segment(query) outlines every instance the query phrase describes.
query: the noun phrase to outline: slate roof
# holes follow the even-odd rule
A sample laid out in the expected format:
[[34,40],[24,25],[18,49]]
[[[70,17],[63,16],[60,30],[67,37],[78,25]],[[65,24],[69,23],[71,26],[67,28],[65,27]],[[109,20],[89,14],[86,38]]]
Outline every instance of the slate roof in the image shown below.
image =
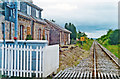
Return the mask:
[[23,13],[19,11],[18,10],[18,15],[29,19],[32,20],[39,22],[46,25],[47,24],[44,20],[36,18],[37,17],[33,17],[29,15]]
[[49,26],[49,24],[56,28],[60,30],[68,33],[72,33],[72,32],[60,26],[54,22],[50,21],[46,19],[44,19],[48,24]]
[[26,3],[35,8],[39,10],[43,11],[43,9],[32,3],[27,1],[25,1]]

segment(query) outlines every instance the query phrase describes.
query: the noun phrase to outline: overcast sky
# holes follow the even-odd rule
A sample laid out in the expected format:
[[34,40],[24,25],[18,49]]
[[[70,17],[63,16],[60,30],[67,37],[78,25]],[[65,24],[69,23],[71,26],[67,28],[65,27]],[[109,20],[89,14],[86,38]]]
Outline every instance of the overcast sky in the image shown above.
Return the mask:
[[57,24],[61,25],[63,28],[66,22],[70,22],[74,24],[77,28],[77,30],[79,30],[83,32],[86,32],[88,36],[89,37],[93,38],[97,38],[101,36],[102,35],[106,34],[107,30],[112,29],[117,29],[118,27],[118,20],[117,22],[118,16],[118,1],[120,0],[33,0],[34,4],[35,4],[42,8],[43,10],[42,14],[42,18],[45,18],[49,20],[53,19],[55,20]]

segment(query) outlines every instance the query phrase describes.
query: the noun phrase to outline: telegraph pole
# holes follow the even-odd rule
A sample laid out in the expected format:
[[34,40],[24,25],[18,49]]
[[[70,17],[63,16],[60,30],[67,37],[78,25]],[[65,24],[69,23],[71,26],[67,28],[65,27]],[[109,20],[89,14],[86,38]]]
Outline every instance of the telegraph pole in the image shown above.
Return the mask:
[[17,44],[18,34],[18,13],[17,2],[19,1],[15,0],[15,34],[14,41],[15,39],[15,44]]
[[[6,20],[11,21],[9,22],[14,22],[15,26],[14,27],[15,34],[14,38],[15,42],[15,45],[17,45],[18,33],[18,7],[17,9],[18,3],[17,4],[18,0],[13,0],[15,1],[11,0],[11,3],[10,1],[8,5],[8,2],[6,2],[5,13]],[[14,13],[16,15],[13,15],[13,11]],[[7,17],[12,17],[10,19]],[[10,14],[9,16],[7,15]],[[9,11],[10,9],[10,13]],[[6,9],[6,7],[7,7],[7,8]],[[8,11],[7,12],[7,10],[8,10]],[[12,25],[12,24],[11,23],[11,25]]]

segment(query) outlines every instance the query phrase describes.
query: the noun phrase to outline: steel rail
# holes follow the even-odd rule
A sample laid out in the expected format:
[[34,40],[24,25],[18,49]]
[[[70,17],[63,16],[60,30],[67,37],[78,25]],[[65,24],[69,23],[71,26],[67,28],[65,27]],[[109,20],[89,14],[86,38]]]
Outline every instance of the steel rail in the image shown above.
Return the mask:
[[94,51],[93,55],[94,59],[94,78],[96,79],[97,75],[96,66],[96,54],[95,45],[95,41],[94,44]]
[[109,54],[107,53],[109,52],[105,51],[105,50],[97,41],[97,45],[103,50],[101,51],[104,51],[107,56],[111,59],[112,59],[112,60],[120,69],[120,64]]

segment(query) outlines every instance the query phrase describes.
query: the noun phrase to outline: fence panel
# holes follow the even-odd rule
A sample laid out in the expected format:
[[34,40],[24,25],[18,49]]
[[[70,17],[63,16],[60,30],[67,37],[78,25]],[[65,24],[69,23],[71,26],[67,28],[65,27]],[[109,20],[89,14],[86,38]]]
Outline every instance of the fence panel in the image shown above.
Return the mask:
[[[40,52],[42,51],[41,46],[39,50],[37,45],[37,49],[32,49],[32,46],[27,46],[23,45],[25,46],[20,45],[22,46],[17,45],[19,46],[14,45],[16,46],[10,45],[12,46],[8,45],[8,47],[6,44],[5,48],[3,44],[1,48],[2,50],[2,65],[1,72],[2,70],[2,75],[6,75],[12,77],[10,76],[25,77],[32,77],[33,72],[35,75],[36,73],[36,77],[41,77],[41,75],[43,72],[40,71],[41,70],[43,69],[39,69],[39,71],[38,70],[38,67],[41,68],[43,67],[40,67],[42,65],[38,65],[38,61],[40,61],[41,63],[42,60],[38,58],[38,53],[42,53]],[[35,56],[36,60],[35,58],[36,64],[36,68],[34,69],[32,69],[32,65],[33,65],[32,61],[34,60],[32,54],[32,53],[36,53],[36,58]],[[38,76],[38,72],[40,73],[39,74],[40,76]]]
[[10,77],[12,76],[19,77],[33,77],[33,76],[38,78],[39,77],[46,77],[59,68],[59,45],[47,46],[43,48],[39,46],[36,46],[36,48],[32,48],[32,46],[20,45],[5,45],[5,48],[3,44],[1,48],[0,48],[2,51],[0,52],[2,56],[1,59],[2,57],[1,66],[2,66],[0,70],[2,73],[2,75],[6,75]]
[[43,56],[44,57],[43,60],[43,65],[44,69],[43,67],[44,71],[43,77],[44,76],[45,77],[51,74],[51,73],[56,71],[59,67],[59,45],[54,45],[52,46],[47,46],[42,50],[44,51]]

